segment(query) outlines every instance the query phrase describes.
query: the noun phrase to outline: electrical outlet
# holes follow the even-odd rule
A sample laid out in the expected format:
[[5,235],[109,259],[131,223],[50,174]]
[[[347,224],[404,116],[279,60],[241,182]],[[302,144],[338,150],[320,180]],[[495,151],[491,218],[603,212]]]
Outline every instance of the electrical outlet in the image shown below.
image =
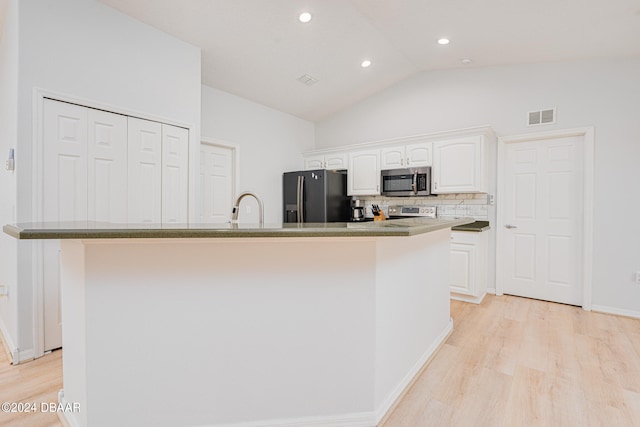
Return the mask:
[[5,285],[0,285],[0,298],[8,296],[8,287]]

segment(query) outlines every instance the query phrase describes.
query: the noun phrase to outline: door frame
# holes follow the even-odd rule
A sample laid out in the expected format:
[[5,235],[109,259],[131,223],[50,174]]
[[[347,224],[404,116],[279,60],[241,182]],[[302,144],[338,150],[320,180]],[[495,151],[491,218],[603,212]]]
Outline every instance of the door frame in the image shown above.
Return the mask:
[[583,220],[582,235],[583,239],[582,256],[582,309],[590,311],[592,307],[592,278],[593,244],[593,217],[594,195],[594,162],[595,132],[594,127],[579,128],[533,133],[502,137],[498,137],[497,170],[497,213],[496,254],[496,295],[503,295],[503,273],[504,269],[503,258],[506,243],[505,224],[505,205],[502,201],[502,197],[505,196],[505,153],[507,144],[536,141],[569,137],[582,137],[584,143],[583,170]]
[[[201,136],[200,141],[200,145],[216,146],[222,148],[232,150],[232,169],[233,167],[232,176],[232,204],[234,198],[237,196],[239,187],[240,177],[239,159],[240,155],[240,148],[237,144],[225,141],[219,140],[215,138]],[[200,203],[202,190],[198,183],[197,206],[197,217],[200,218],[201,208]],[[199,157],[200,150],[198,150],[198,155]],[[198,168],[200,164],[198,161]],[[198,169],[198,175],[200,172]]]
[[[144,119],[185,128],[189,131],[189,210],[189,219],[193,220],[194,203],[196,199],[196,181],[198,163],[194,148],[199,138],[196,134],[196,125],[133,110],[67,94],[49,90],[39,87],[34,87],[32,94],[32,134],[31,147],[32,151],[31,162],[32,171],[31,194],[31,217],[33,222],[41,222],[44,217],[43,205],[44,189],[44,177],[43,173],[44,155],[44,134],[43,130],[44,110],[44,99],[50,99],[56,101],[69,103],[89,108],[101,110],[116,114]],[[44,290],[43,269],[43,241],[34,239],[31,243],[31,266],[33,298],[33,353],[31,358],[38,358],[44,356]]]

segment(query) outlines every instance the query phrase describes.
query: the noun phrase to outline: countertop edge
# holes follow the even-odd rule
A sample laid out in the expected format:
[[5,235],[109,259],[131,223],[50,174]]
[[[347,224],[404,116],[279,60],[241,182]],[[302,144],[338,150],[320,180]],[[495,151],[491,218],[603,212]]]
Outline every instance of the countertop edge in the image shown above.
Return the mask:
[[189,229],[184,228],[166,229],[146,229],[142,228],[122,229],[94,228],[96,229],[72,229],[62,227],[58,229],[25,229],[11,224],[3,225],[3,232],[19,240],[58,239],[140,239],[191,238],[256,238],[331,237],[406,237],[423,234],[443,229],[471,223],[475,220],[468,218],[461,218],[439,223],[431,224],[395,224],[391,226],[378,226],[344,229],[318,228],[300,229],[262,228],[212,229],[201,228]]

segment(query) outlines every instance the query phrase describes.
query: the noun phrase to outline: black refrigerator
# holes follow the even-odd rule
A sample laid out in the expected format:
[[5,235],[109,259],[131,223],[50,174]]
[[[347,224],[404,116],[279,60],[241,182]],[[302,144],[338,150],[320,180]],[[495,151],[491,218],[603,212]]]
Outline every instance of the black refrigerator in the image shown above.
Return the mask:
[[347,195],[347,177],[346,172],[333,171],[321,169],[308,171],[288,172],[283,174],[283,210],[284,214],[283,223],[309,223],[344,222],[350,220],[351,212],[350,199]]

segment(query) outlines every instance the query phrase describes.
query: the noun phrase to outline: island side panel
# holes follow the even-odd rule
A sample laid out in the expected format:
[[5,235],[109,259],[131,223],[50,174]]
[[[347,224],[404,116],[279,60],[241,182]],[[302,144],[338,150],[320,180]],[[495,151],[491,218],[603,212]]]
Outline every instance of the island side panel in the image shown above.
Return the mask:
[[376,239],[324,239],[226,239],[178,240],[162,239],[146,242],[133,240],[86,241],[85,267],[86,340],[88,420],[90,426],[135,425],[140,426],[203,425],[312,417],[327,419],[374,413],[375,281]]
[[380,239],[377,246],[376,317],[376,397],[377,419],[382,418],[388,409],[446,337],[452,328],[450,321],[449,274],[450,228],[411,237]]
[[87,425],[87,416],[88,412],[86,382],[87,363],[86,348],[86,310],[85,287],[85,246],[79,240],[61,240],[60,273],[62,286],[61,300],[63,331],[62,341],[64,350],[63,359],[63,388],[64,392],[60,403],[79,404],[80,410],[62,413],[72,427],[78,425],[83,426]]

